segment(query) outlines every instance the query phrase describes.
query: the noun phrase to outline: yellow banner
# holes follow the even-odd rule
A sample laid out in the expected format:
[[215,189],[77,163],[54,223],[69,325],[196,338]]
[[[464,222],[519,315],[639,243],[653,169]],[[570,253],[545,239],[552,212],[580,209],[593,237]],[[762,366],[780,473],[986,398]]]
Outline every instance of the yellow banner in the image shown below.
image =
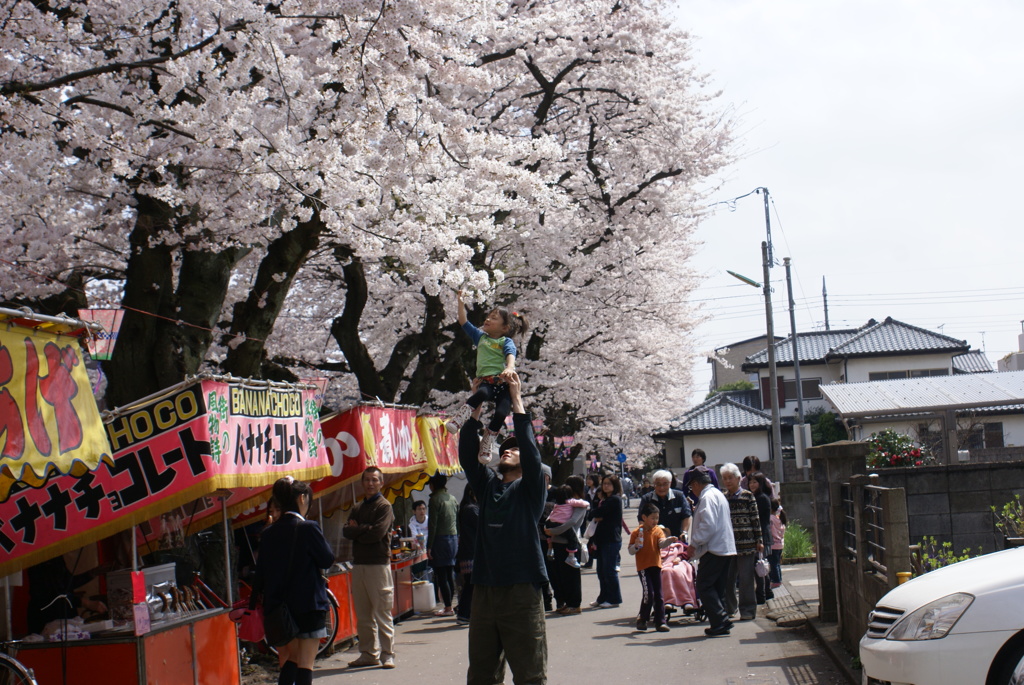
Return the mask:
[[449,476],[462,470],[458,460],[456,439],[446,430],[445,419],[435,416],[422,415],[416,418],[417,439],[425,453],[427,458],[427,473],[431,475],[438,472]]
[[51,473],[80,475],[97,467],[101,460],[111,461],[110,448],[85,368],[81,348],[76,338],[23,327],[8,322],[0,331],[0,467],[7,478],[38,484]]

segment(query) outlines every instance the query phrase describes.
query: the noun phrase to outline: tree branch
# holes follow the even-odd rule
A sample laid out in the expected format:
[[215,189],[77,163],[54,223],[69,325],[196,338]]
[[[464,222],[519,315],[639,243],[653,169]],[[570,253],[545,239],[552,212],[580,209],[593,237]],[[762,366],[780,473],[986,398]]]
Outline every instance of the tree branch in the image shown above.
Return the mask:
[[[95,76],[127,70],[147,69],[185,56],[208,46],[220,35],[222,30],[219,26],[216,31],[205,39],[176,53],[162,57],[158,57],[130,62],[117,62],[93,68],[70,73],[50,80],[37,83],[28,83],[17,81],[9,81],[0,85],[0,95],[4,96],[15,95],[22,95],[57,88],[77,81]],[[232,31],[241,30],[245,25],[244,20],[230,26],[225,30]]]

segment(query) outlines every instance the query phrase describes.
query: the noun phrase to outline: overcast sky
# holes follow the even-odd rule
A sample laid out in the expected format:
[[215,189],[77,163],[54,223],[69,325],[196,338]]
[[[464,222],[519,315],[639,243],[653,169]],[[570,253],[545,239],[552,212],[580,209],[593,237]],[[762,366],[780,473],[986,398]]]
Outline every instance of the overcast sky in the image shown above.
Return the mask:
[[[725,201],[764,185],[773,200],[771,219],[775,258],[792,258],[797,330],[823,330],[822,277],[827,281],[830,327],[855,327],[887,316],[950,335],[986,352],[992,363],[1017,348],[1024,314],[1020,204],[1024,144],[1024,3],[1017,0],[859,0],[855,2],[777,0],[681,0],[674,13],[678,24],[697,39],[695,59],[722,91],[721,104],[737,122],[738,161],[718,179],[722,183],[714,198]],[[698,329],[700,344],[707,350],[765,333],[763,298],[759,291],[728,276],[726,268],[762,281],[760,242],[766,238],[763,198],[754,194],[729,205],[717,205],[698,233],[703,246],[694,265],[708,278],[695,296],[713,318]],[[790,334],[783,267],[771,270],[777,336]],[[693,401],[703,400],[711,374],[704,358],[694,361],[698,384]]]

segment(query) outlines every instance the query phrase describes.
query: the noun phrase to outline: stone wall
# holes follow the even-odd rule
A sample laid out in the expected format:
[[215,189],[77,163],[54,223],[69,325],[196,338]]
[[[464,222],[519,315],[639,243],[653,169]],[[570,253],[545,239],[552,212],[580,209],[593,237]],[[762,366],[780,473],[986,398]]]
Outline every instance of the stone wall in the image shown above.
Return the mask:
[[1024,446],[1015,446],[1011,447],[975,449],[970,450],[970,463],[987,463],[1024,462]]
[[809,531],[813,531],[814,525],[811,481],[787,481],[782,484],[781,489],[782,496],[781,501],[789,523],[796,523]]
[[970,548],[972,554],[992,552],[1002,548],[1002,536],[996,529],[992,506],[1000,508],[1017,494],[1024,496],[1024,462],[1008,463],[975,463],[951,465],[885,469],[878,471],[880,486],[892,488],[904,488],[906,492],[910,540],[912,544],[920,543],[925,536],[935,537],[939,543],[950,541],[954,552],[958,554],[964,549]]

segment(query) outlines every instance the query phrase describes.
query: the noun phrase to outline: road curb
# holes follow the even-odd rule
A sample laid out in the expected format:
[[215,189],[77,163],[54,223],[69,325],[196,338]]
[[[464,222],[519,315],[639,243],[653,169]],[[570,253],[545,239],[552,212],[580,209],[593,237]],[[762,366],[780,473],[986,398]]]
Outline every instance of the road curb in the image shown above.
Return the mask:
[[[836,624],[822,624],[814,615],[799,593],[783,580],[788,595],[779,595],[767,602],[768,618],[773,618],[780,627],[794,627],[805,625],[810,629],[829,657],[851,685],[861,685],[860,671],[852,669],[850,656],[838,639]],[[772,614],[778,615],[776,620]]]

